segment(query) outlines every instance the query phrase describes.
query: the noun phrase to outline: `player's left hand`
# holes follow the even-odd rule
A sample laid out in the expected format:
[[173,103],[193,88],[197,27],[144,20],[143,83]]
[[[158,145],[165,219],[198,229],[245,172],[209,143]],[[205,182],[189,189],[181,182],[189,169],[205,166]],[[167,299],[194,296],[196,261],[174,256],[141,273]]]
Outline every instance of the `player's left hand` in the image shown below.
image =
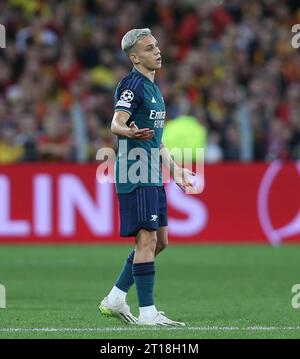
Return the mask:
[[195,173],[186,168],[176,167],[174,170],[174,174],[173,178],[176,184],[186,193],[190,194],[197,193],[197,191],[195,187],[193,179],[195,175]]

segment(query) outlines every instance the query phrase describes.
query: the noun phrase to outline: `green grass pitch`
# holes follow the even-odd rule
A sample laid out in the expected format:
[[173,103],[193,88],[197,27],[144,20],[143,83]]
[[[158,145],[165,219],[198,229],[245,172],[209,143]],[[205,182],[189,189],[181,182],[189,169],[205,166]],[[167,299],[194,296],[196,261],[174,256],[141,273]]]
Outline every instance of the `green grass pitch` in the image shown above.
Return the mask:
[[[269,246],[171,246],[157,258],[155,300],[157,308],[164,311],[170,318],[187,322],[187,328],[172,329],[155,327],[140,327],[123,324],[116,319],[102,317],[98,311],[99,300],[109,291],[130,249],[128,246],[102,246],[0,246],[0,281],[6,288],[6,309],[0,309],[0,338],[161,338],[300,338],[300,309],[293,309],[291,302],[293,296],[291,289],[293,285],[300,282],[300,270],[299,261],[300,247],[290,245],[276,248]],[[133,313],[137,314],[138,308],[134,286],[127,297]]]

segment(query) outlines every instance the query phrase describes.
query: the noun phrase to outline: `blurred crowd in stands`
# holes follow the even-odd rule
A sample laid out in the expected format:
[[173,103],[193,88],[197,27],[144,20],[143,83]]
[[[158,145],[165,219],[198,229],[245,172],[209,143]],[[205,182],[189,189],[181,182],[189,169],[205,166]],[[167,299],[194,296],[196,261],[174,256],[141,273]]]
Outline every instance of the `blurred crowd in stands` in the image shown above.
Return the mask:
[[300,3],[296,0],[128,0],[48,0],[0,0],[0,23],[6,26],[6,49],[0,49],[0,164],[27,161],[96,161],[96,151],[103,146],[115,147],[115,140],[110,131],[110,124],[113,113],[113,94],[118,83],[131,69],[131,64],[120,48],[121,37],[130,29],[149,27],[159,42],[164,65],[155,77],[164,95],[167,110],[167,121],[174,121],[181,115],[194,115],[207,132],[206,156],[207,162],[234,160],[243,161],[283,159],[300,159],[300,51],[291,46],[291,26],[300,22]]

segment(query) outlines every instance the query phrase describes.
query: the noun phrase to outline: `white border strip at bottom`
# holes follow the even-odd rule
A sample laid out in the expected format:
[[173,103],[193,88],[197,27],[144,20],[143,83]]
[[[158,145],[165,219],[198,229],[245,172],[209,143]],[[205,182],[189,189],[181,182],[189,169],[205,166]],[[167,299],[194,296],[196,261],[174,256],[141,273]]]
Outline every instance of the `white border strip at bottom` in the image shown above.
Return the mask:
[[228,326],[204,326],[194,327],[190,326],[184,327],[171,327],[151,326],[147,327],[143,326],[129,326],[125,327],[118,327],[86,328],[0,328],[0,333],[3,332],[111,332],[150,331],[170,330],[191,331],[300,331],[300,326],[288,326],[284,327],[276,326],[250,326],[246,327]]

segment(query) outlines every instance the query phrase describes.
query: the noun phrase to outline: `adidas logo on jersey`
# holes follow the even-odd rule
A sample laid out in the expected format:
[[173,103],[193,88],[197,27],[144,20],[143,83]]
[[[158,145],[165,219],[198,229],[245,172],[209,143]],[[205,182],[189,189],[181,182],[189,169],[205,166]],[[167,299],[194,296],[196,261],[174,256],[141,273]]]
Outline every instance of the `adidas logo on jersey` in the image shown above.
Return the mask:
[[156,103],[156,101],[154,97],[152,97],[151,103]]

